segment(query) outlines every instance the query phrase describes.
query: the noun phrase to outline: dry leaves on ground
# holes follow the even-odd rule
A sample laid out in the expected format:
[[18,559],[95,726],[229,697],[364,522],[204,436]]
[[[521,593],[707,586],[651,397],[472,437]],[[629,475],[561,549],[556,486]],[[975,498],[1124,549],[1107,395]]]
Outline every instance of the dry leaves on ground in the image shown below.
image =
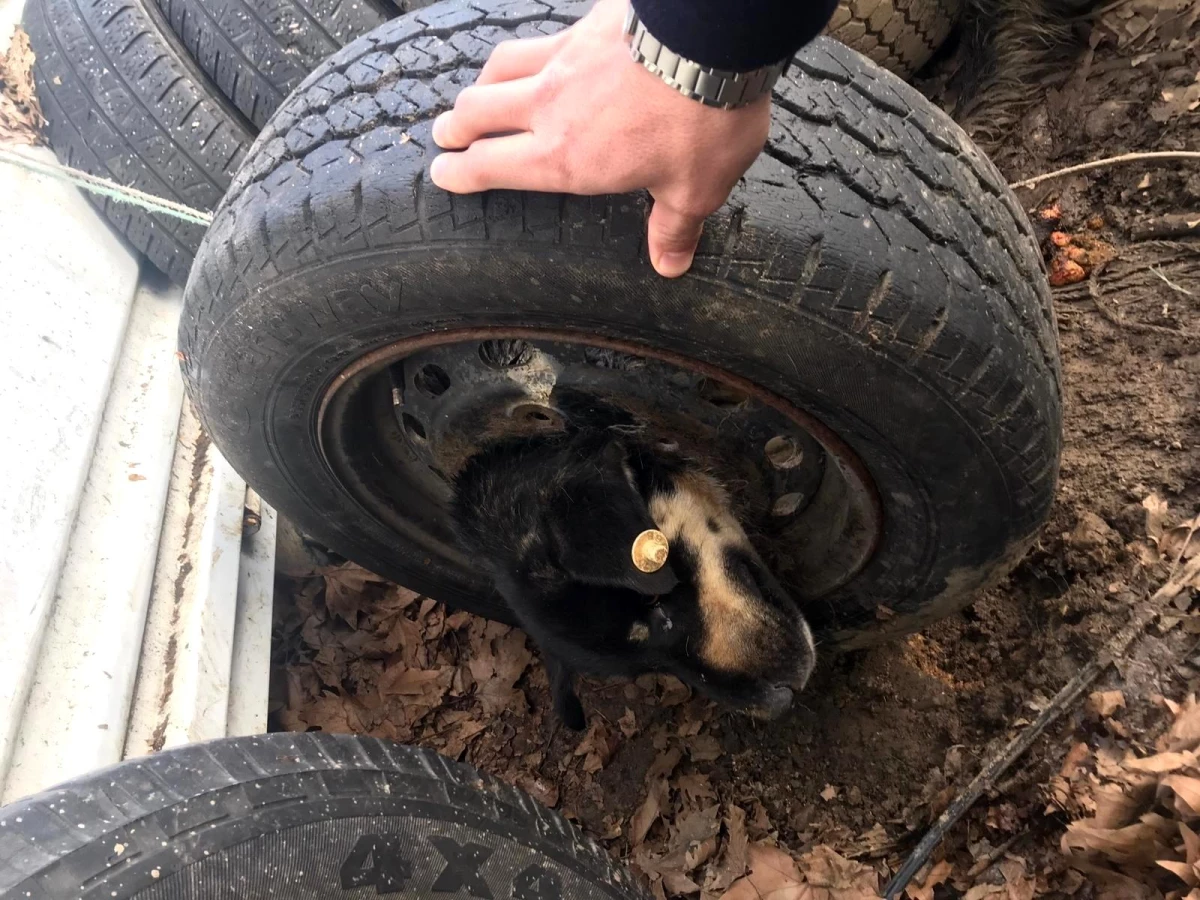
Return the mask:
[[845,858],[826,845],[819,845],[809,852],[796,859],[780,848],[764,844],[750,845],[748,857],[749,873],[735,883],[724,895],[723,900],[879,900],[878,877],[872,868]]
[[[1106,38],[1114,40],[1118,48],[1127,49],[1135,54],[1141,51],[1177,51],[1194,45],[1200,38],[1200,3],[1195,0],[1125,0],[1127,2],[1108,4],[1096,25],[1096,36],[1092,39],[1095,46]],[[1135,66],[1147,60],[1134,55],[1133,59]]]
[[1104,877],[1118,891],[1130,879],[1155,889],[1158,893],[1138,893],[1125,896],[1158,896],[1179,900],[1200,886],[1200,840],[1194,830],[1200,817],[1200,706],[1192,695],[1181,704],[1163,699],[1173,721],[1156,742],[1157,753],[1142,755],[1120,750],[1115,744],[1104,740],[1081,767],[1086,776],[1073,780],[1074,808],[1091,809],[1091,815],[1070,823],[1060,842],[1065,856],[1093,876],[1098,872],[1110,873]]
[[20,144],[37,144],[42,142],[41,128],[45,121],[35,93],[32,71],[34,56],[26,33],[18,26],[14,30],[7,54],[0,54],[0,142],[10,142]]

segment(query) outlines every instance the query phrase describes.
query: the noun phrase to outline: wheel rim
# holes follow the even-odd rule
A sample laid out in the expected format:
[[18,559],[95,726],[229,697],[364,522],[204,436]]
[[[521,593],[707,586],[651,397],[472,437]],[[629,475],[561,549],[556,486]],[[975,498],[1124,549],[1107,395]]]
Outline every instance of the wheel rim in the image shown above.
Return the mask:
[[397,341],[355,360],[333,380],[319,404],[317,431],[321,454],[338,484],[369,514],[421,550],[427,566],[436,558],[482,588],[486,583],[477,565],[455,547],[448,516],[452,479],[469,457],[491,440],[508,436],[554,433],[573,426],[605,427],[633,435],[665,454],[681,454],[698,460],[729,488],[735,511],[768,564],[799,598],[817,598],[848,582],[867,564],[880,543],[883,516],[876,488],[864,464],[840,437],[816,418],[748,380],[711,364],[655,348],[576,332],[503,327],[453,330]]

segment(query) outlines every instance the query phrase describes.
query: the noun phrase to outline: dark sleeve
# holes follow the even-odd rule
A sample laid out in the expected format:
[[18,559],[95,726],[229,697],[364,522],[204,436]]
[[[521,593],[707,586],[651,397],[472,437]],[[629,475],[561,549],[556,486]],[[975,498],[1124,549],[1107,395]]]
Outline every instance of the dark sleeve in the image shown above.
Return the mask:
[[819,34],[829,21],[838,0],[632,0],[632,6],[650,33],[671,51],[705,66],[732,71],[746,71],[775,63],[789,57]]

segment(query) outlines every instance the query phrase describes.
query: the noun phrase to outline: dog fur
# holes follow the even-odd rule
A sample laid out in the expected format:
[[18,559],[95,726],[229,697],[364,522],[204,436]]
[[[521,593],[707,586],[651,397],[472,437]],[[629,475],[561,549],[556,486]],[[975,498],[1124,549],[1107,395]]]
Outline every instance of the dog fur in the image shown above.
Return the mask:
[[[635,676],[647,672],[670,672],[714,700],[770,718],[783,713],[810,675],[816,658],[812,636],[797,606],[768,571],[732,512],[724,488],[692,461],[659,452],[612,431],[588,430],[500,441],[470,459],[455,482],[454,518],[460,541],[487,568],[498,589],[541,650],[551,676],[556,708],[568,726],[582,729],[585,715],[573,688],[573,674]],[[635,536],[652,527],[664,532],[670,546],[667,564],[655,573],[642,572],[633,564],[631,549]]]

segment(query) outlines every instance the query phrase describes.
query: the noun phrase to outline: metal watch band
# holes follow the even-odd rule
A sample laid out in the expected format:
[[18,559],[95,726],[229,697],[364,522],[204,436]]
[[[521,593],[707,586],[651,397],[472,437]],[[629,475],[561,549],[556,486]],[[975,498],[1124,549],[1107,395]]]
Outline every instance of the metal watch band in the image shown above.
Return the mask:
[[726,109],[732,109],[748,105],[771,90],[790,65],[790,58],[773,65],[741,73],[706,67],[680,56],[666,47],[648,31],[630,4],[625,23],[625,34],[630,40],[631,54],[635,60],[681,94],[709,106]]

